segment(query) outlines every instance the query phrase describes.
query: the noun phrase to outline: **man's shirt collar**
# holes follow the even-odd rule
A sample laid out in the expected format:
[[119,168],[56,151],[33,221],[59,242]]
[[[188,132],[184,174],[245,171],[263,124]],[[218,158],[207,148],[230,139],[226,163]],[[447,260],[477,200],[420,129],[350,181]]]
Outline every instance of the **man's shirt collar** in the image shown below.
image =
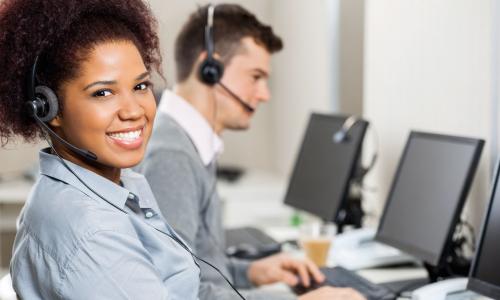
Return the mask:
[[159,111],[168,115],[176,121],[186,132],[196,148],[204,165],[207,166],[216,159],[218,155],[222,153],[224,147],[222,139],[215,133],[212,127],[200,112],[199,112],[184,99],[170,90],[164,90],[159,107]]

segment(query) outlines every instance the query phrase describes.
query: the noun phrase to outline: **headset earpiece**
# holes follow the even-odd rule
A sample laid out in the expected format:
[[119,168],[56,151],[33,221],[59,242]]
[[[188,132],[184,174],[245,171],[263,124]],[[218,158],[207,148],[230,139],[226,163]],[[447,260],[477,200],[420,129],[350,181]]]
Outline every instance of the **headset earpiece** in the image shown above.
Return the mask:
[[218,83],[222,77],[224,69],[223,64],[219,61],[212,57],[207,57],[200,65],[200,77],[203,83],[212,86]]
[[215,45],[214,46],[213,28],[215,5],[209,5],[207,12],[207,22],[205,28],[204,36],[205,40],[205,50],[207,51],[207,55],[205,59],[201,62],[199,69],[199,76],[201,81],[207,85],[212,86],[220,82],[223,75],[224,70],[224,66],[222,62],[218,60],[214,57]]
[[59,109],[58,100],[56,95],[54,91],[47,86],[37,85],[36,75],[37,73],[37,68],[39,60],[39,56],[36,56],[33,64],[31,68],[27,77],[27,85],[26,87],[28,96],[28,100],[25,105],[28,112],[39,121],[45,122],[49,122],[57,116]]
[[41,110],[37,108],[36,113],[40,120],[44,122],[49,122],[57,116],[59,109],[57,96],[53,90],[46,86],[35,86],[35,101],[40,101],[42,105],[36,105],[42,108]]

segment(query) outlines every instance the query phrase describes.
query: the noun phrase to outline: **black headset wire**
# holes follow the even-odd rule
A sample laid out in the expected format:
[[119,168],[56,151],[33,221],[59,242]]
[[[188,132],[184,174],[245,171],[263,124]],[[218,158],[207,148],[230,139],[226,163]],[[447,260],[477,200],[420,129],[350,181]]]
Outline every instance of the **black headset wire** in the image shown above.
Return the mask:
[[[181,241],[174,235],[169,234],[147,223],[146,223],[157,231],[168,237],[174,241],[192,256],[194,262],[201,271],[200,267],[196,260],[200,261],[204,263],[212,268],[217,271],[241,299],[246,300],[238,290],[234,286],[224,274],[215,266],[209,262],[199,257],[195,254]],[[71,173],[88,189],[104,201],[117,209],[123,213],[128,214],[125,210],[108,200],[103,196],[96,191],[91,187],[82,179],[76,173],[64,160],[59,154],[48,137],[45,135],[46,140],[52,150],[56,155],[65,168]],[[47,125],[43,123],[35,113],[34,117],[37,123],[44,129]]]

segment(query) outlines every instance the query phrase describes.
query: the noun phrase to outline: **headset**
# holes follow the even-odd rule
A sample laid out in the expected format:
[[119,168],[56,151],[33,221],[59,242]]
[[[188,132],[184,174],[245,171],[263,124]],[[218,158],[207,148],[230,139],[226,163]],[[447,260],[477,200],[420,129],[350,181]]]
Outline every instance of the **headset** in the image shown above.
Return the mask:
[[221,80],[224,73],[224,64],[219,60],[214,57],[215,46],[213,33],[214,21],[214,17],[216,5],[210,4],[207,10],[207,21],[204,32],[204,42],[207,53],[207,57],[200,63],[199,72],[199,79],[205,84],[209,86],[219,85],[221,87],[232,97],[238,102],[249,112],[254,112],[255,109],[224,84]]
[[27,88],[29,100],[25,104],[26,109],[31,117],[33,117],[39,126],[46,130],[51,136],[55,138],[73,152],[91,161],[97,161],[97,156],[93,153],[87,150],[76,147],[62,138],[57,134],[46,124],[57,116],[59,112],[59,102],[55,92],[49,87],[42,85],[37,85],[37,78],[36,78],[39,56],[36,56],[27,78]]
[[[37,124],[50,135],[55,138],[69,149],[75,153],[90,161],[97,161],[97,156],[93,153],[87,150],[79,148],[65,140],[50,128],[45,122],[49,122],[57,116],[59,112],[59,106],[58,99],[55,92],[47,86],[37,85],[37,69],[40,56],[36,56],[27,78],[27,89],[29,100],[25,103],[25,107],[30,116],[33,117]],[[195,264],[200,268],[197,260],[202,262],[209,266],[219,273],[228,284],[242,300],[246,300],[243,296],[220,270],[212,264],[194,254],[185,243],[180,240],[175,234],[170,234],[150,225],[146,223],[157,231],[170,238],[191,255]],[[59,154],[49,139],[45,137],[52,150],[57,156],[66,169],[71,173],[88,189],[104,201],[125,214],[129,214],[125,210],[108,200],[92,188],[82,179],[75,172],[64,160]]]
[[[358,122],[362,121],[362,119],[356,116],[352,115],[346,119],[339,130],[334,133],[332,137],[332,141],[336,144],[340,144],[348,142],[350,138],[349,133],[352,129]],[[359,172],[356,176],[356,178],[362,179],[374,166],[377,160],[378,156],[378,140],[374,128],[368,122],[368,126],[372,129],[376,145],[375,146],[375,151],[371,158],[369,163],[367,167],[362,166]]]

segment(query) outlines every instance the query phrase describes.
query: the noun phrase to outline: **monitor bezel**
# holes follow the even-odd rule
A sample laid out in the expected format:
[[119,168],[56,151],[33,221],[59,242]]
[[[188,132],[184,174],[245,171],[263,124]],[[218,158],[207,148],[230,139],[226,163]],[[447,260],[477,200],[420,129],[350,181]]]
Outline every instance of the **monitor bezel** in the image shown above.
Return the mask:
[[306,209],[287,202],[288,197],[292,183],[295,181],[295,177],[298,176],[296,170],[304,156],[301,155],[304,149],[304,142],[312,124],[313,120],[318,119],[338,120],[340,124],[343,124],[348,117],[348,115],[313,113],[310,116],[307,127],[302,136],[302,140],[300,148],[296,155],[295,163],[288,183],[283,203],[289,206],[314,215],[320,218],[324,221],[331,222],[335,222],[339,211],[346,203],[349,190],[349,184],[355,173],[357,164],[359,163],[361,157],[362,147],[367,128],[369,123],[365,120],[361,118],[357,119],[356,124],[361,127],[361,138],[355,146],[355,151],[354,158],[349,168],[349,174],[346,180],[343,184],[344,190],[342,191],[341,198],[337,206],[327,218],[317,215],[317,214]]
[[[409,135],[403,152],[400,158],[395,176],[393,178],[388,196],[385,204],[383,213],[378,226],[375,238],[378,241],[389,245],[399,249],[427,263],[432,266],[438,266],[442,264],[447,252],[446,250],[451,246],[452,238],[456,225],[458,221],[477,170],[484,143],[484,141],[480,139],[465,137],[432,133],[412,130]],[[410,143],[412,139],[420,137],[455,142],[471,144],[475,149],[464,184],[462,187],[457,205],[452,215],[452,220],[448,226],[447,231],[446,238],[441,247],[440,253],[436,255],[428,251],[383,235],[381,231],[385,220],[387,216],[388,208],[391,203],[396,184],[402,170],[402,165],[407,155]]]
[[497,162],[495,174],[493,178],[491,191],[490,194],[490,199],[485,212],[479,238],[476,245],[476,250],[469,275],[467,289],[471,290],[484,296],[491,297],[495,299],[500,299],[500,287],[475,277],[477,271],[479,260],[479,255],[482,249],[485,235],[487,229],[487,225],[490,219],[495,197],[496,191],[498,187],[499,183],[500,169],[500,160]]

